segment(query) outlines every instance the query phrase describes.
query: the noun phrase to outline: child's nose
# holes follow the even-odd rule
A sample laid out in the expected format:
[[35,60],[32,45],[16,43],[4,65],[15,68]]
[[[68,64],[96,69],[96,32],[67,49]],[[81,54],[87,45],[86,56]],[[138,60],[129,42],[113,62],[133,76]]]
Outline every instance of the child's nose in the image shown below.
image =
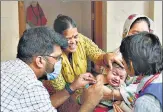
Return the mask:
[[115,76],[116,81],[119,81],[120,79],[121,78],[117,76],[116,78]]

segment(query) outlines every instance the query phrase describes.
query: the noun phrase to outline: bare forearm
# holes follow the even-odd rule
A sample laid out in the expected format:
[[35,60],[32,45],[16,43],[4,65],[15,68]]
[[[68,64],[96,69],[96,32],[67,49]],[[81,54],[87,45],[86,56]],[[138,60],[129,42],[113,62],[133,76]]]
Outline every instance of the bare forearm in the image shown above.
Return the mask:
[[72,96],[71,94],[71,98],[74,102],[79,103],[77,101],[77,97],[81,95],[80,93],[75,92]]
[[116,100],[123,100],[123,98],[119,90],[114,90],[114,96]]
[[52,104],[56,109],[58,107],[65,102],[70,96],[70,95],[65,89],[60,91],[59,91],[55,94],[50,97]]

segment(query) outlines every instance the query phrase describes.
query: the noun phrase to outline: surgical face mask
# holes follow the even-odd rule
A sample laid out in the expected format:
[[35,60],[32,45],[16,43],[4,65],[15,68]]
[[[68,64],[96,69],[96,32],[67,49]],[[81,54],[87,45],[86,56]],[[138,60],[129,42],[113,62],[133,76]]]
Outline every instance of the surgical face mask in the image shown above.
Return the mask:
[[61,71],[62,65],[62,59],[61,59],[55,63],[54,67],[54,71],[51,73],[47,73],[46,71],[47,75],[47,79],[50,80],[56,79],[59,75]]

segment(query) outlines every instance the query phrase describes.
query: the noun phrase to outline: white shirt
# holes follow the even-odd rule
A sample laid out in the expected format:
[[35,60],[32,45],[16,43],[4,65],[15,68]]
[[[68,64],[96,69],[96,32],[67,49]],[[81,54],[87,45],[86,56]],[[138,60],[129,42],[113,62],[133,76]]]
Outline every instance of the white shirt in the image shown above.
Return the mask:
[[50,99],[50,97],[46,89],[43,85],[39,80],[37,80],[36,76],[31,68],[25,63],[19,59],[15,59],[17,60],[13,60],[4,62],[1,63],[1,112],[6,112],[10,111],[17,112],[57,112],[57,111],[52,105]]

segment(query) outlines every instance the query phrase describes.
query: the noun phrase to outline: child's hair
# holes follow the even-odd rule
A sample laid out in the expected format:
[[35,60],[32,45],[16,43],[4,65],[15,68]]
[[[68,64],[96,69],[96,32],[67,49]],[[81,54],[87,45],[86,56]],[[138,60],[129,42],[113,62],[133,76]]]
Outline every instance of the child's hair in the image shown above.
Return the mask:
[[114,63],[113,61],[112,66],[116,68],[120,68],[123,69],[120,65],[115,62]]

